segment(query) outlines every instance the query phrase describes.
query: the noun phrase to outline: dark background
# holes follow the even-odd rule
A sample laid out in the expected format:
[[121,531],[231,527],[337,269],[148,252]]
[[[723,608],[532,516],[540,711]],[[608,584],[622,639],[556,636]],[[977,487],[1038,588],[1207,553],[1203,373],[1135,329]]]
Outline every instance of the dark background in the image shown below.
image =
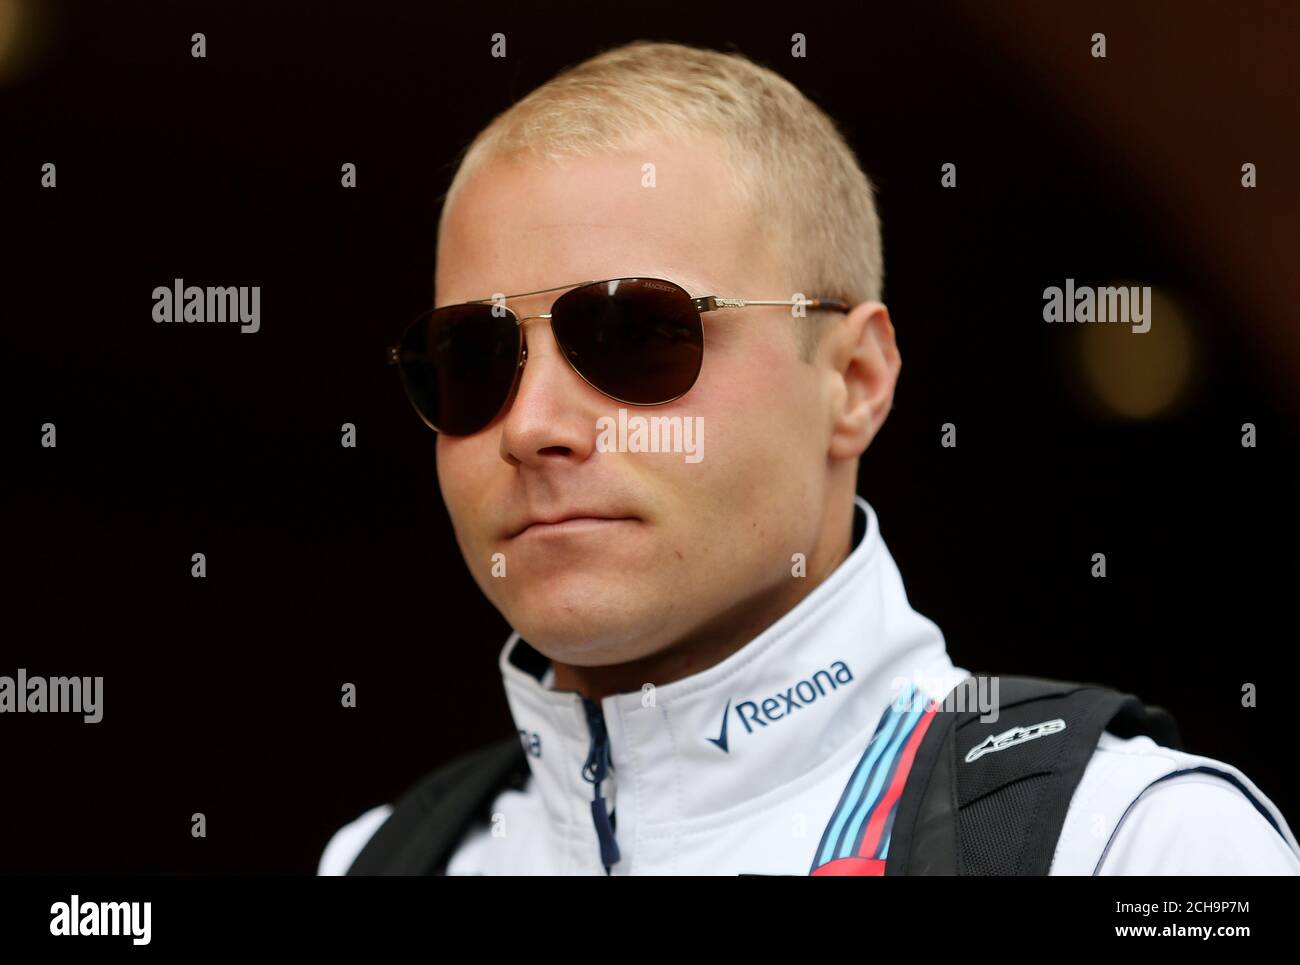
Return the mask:
[[[1286,687],[1296,679],[1294,458],[1300,429],[1300,332],[1295,309],[1298,29],[1295,4],[992,4],[760,8],[453,3],[0,3],[26,17],[0,63],[0,224],[3,228],[5,595],[0,674],[104,675],[104,722],[89,727],[70,714],[1,717],[0,870],[311,872],[330,833],[450,757],[512,732],[495,662],[510,628],[477,591],[459,555],[436,485],[433,436],[411,412],[381,351],[408,318],[431,304],[436,220],[456,154],[492,116],[563,67],[631,38],[666,39],[741,51],[789,77],[840,122],[878,188],[886,251],[886,291],[905,364],[893,414],[864,459],[859,489],[874,505],[915,607],[941,625],[959,666],[1107,682],[1174,711],[1189,749],[1239,765],[1295,822],[1300,816]],[[1042,322],[1042,289],[1067,279],[1152,285],[1175,301],[1143,337]],[[151,290],[178,277],[197,285],[261,285],[262,331],[153,323]],[[1134,419],[1103,403],[1163,381],[1181,387],[1166,405]],[[1088,338],[1103,338],[1098,375],[1080,364]],[[958,188],[940,189],[939,164],[958,164]],[[358,449],[339,447],[341,423],[358,425]],[[58,449],[40,448],[41,423],[57,423]],[[358,684],[359,707],[340,708],[342,682]],[[1088,56],[1093,31],[1107,33],[1107,59]],[[340,164],[358,165],[358,188],[340,188]],[[508,59],[488,57],[495,31],[507,34]],[[58,188],[39,187],[43,162],[57,163]],[[207,553],[208,578],[189,577],[193,552]],[[808,58],[789,57],[793,32],[808,35]],[[190,58],[192,32],[207,34],[207,59]],[[957,424],[958,448],[939,447],[942,423]],[[1092,553],[1107,554],[1109,578],[1090,577]],[[1259,707],[1241,708],[1242,683],[1259,686]],[[1242,423],[1258,426],[1259,448],[1241,448]],[[189,836],[194,811],[207,814],[208,838]],[[1240,186],[1245,161],[1258,165],[1259,187]],[[1172,361],[1184,343],[1194,362],[1182,376]]]

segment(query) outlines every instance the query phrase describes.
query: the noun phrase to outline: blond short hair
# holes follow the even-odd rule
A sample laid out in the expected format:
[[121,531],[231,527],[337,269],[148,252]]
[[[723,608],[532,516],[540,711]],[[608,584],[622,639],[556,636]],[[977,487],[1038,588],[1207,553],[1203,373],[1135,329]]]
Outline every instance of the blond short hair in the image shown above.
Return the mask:
[[[496,117],[469,145],[449,191],[444,214],[459,186],[476,167],[491,159],[529,155],[552,162],[633,148],[650,133],[677,137],[710,134],[721,138],[740,197],[773,241],[773,249],[789,270],[787,281],[808,297],[837,297],[853,303],[880,300],[883,277],[883,251],[872,185],[835,123],[790,82],[741,55],[644,40],[606,51],[557,75]],[[820,334],[819,313],[812,313],[800,328],[803,353],[807,359]]]

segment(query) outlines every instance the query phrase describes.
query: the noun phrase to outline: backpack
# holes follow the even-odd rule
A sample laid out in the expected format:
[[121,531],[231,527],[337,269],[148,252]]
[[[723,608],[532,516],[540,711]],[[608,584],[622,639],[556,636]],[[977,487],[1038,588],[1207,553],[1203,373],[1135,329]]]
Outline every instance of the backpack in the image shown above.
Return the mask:
[[[979,709],[935,713],[921,740],[894,813],[884,875],[1047,875],[1071,799],[1104,729],[1122,738],[1147,735],[1160,745],[1183,750],[1175,719],[1162,708],[1143,704],[1138,698],[1101,685],[998,675],[998,720],[981,721]],[[523,789],[530,773],[520,738],[512,736],[446,763],[421,780],[396,803],[393,813],[365,845],[348,870],[348,875],[441,875],[466,833],[490,819],[491,803],[504,789]],[[991,675],[979,674],[966,678],[945,699],[945,707],[962,707],[954,699],[965,687],[979,693],[980,679]]]

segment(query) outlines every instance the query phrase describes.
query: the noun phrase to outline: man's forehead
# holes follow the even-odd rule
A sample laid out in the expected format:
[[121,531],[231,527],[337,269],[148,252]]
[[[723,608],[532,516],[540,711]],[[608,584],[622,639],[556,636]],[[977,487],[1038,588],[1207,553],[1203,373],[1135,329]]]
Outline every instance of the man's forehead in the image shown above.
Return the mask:
[[[501,159],[485,162],[460,185],[445,216],[439,239],[437,293],[441,304],[588,281],[639,275],[667,278],[689,287],[706,288],[753,249],[753,223],[731,183],[731,175],[719,157],[670,145],[549,163],[541,160]],[[653,178],[643,175],[642,164],[653,164]]]
[[[614,278],[662,278],[682,286],[693,295],[721,294],[718,285],[733,285],[748,265],[754,249],[738,240],[728,245],[701,245],[699,238],[663,233],[644,224],[549,225],[539,230],[537,246],[519,242],[519,232],[503,226],[484,231],[465,248],[460,234],[446,234],[439,245],[435,283],[439,303],[453,304],[503,295],[508,297]],[[538,300],[559,297],[560,291],[536,295]]]
[[[470,243],[483,238],[500,245],[502,233],[524,244],[535,238],[548,244],[577,230],[608,236],[600,243],[643,234],[656,241],[702,239],[747,226],[747,211],[720,158],[707,154],[683,158],[676,147],[655,161],[645,160],[648,153],[624,152],[552,162],[505,159],[486,162],[459,184],[444,217],[443,232]],[[656,165],[649,174],[642,171],[644,165]]]

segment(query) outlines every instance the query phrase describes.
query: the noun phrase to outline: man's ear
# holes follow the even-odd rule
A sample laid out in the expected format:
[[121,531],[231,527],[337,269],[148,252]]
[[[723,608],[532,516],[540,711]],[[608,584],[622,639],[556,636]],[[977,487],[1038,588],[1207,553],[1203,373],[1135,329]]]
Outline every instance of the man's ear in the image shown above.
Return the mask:
[[834,459],[852,459],[862,454],[879,430],[892,406],[894,390],[901,367],[901,361],[887,307],[880,302],[869,301],[858,304],[840,324],[833,327],[824,344],[829,353],[833,408],[829,456]]

